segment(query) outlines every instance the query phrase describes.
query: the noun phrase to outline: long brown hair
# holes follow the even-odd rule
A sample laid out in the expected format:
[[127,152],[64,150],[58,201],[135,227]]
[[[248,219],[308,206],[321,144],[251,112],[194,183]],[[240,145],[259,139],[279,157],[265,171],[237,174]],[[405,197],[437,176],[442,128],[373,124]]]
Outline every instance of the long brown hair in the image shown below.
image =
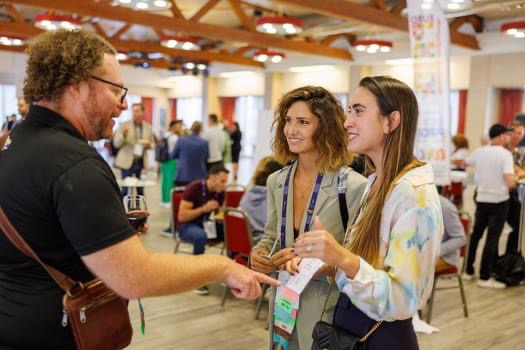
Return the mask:
[[[379,266],[380,227],[384,202],[394,186],[395,182],[409,170],[424,164],[416,159],[413,154],[418,117],[418,106],[416,98],[413,92],[407,85],[400,81],[387,76],[377,76],[375,77],[365,77],[360,81],[359,86],[365,88],[375,96],[382,117],[389,119],[389,125],[392,121],[391,116],[392,112],[398,111],[400,115],[400,122],[398,127],[386,135],[382,162],[383,168],[381,176],[377,178],[378,184],[377,189],[369,194],[361,214],[362,219],[357,222],[352,231],[352,238],[348,249],[374,266]],[[368,156],[367,161],[369,166],[373,164]]]
[[319,151],[320,158],[318,163],[320,171],[325,172],[337,171],[341,166],[351,163],[352,157],[350,153],[347,149],[347,137],[344,125],[345,116],[344,111],[340,104],[332,94],[322,87],[307,86],[295,89],[285,94],[280,100],[276,110],[272,126],[275,131],[275,136],[272,143],[272,146],[276,160],[281,164],[285,164],[292,160],[297,159],[298,155],[290,151],[284,132],[285,123],[288,110],[295,102],[302,101],[307,104],[312,114],[319,118],[319,125],[313,137],[316,146]]

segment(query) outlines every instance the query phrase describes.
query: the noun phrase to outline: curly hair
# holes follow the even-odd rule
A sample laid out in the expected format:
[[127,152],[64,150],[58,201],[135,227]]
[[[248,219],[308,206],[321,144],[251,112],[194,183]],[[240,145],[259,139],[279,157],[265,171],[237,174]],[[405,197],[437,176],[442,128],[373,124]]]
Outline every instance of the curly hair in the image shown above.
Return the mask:
[[320,171],[325,172],[337,171],[341,166],[350,164],[352,160],[352,156],[347,149],[347,135],[344,127],[345,115],[344,111],[340,104],[332,94],[322,87],[306,86],[291,91],[285,94],[281,99],[277,107],[272,126],[276,130],[274,138],[272,142],[272,146],[276,160],[280,163],[285,164],[292,160],[297,159],[298,155],[290,151],[284,132],[285,123],[288,110],[295,102],[302,101],[306,103],[312,113],[319,118],[319,125],[313,138],[320,155],[319,164]]
[[56,102],[60,99],[67,86],[78,83],[87,79],[94,69],[102,65],[104,52],[115,56],[116,52],[111,44],[97,34],[79,30],[73,31],[61,30],[46,32],[39,35],[32,41],[26,52],[29,56],[27,64],[26,76],[23,89],[24,97],[29,104],[42,100]]

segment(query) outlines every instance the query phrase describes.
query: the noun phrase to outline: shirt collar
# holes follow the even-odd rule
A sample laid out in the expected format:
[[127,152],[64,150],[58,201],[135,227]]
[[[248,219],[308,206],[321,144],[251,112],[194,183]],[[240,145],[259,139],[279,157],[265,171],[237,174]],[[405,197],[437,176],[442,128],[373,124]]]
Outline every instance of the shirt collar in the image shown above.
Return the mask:
[[63,131],[70,135],[80,139],[86,142],[88,142],[75,127],[67,120],[60,114],[45,107],[37,105],[32,105],[29,109],[27,116],[25,120],[29,123],[40,123],[48,126],[54,129]]

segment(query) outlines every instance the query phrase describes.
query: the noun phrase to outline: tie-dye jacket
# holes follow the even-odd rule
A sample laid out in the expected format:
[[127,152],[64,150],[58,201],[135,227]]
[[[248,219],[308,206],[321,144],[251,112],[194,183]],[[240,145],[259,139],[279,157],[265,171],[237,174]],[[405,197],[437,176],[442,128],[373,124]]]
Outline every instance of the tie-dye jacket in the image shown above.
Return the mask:
[[[359,271],[352,280],[340,271],[336,277],[338,288],[351,299],[354,305],[373,319],[390,321],[408,319],[426,302],[432,289],[435,265],[439,256],[440,244],[444,230],[440,202],[436,188],[433,182],[433,174],[431,165],[427,164],[411,170],[399,179],[384,204],[380,229],[380,261],[382,265],[378,270],[361,258]],[[369,177],[367,192],[375,178],[375,174]],[[367,220],[363,216],[357,220]]]

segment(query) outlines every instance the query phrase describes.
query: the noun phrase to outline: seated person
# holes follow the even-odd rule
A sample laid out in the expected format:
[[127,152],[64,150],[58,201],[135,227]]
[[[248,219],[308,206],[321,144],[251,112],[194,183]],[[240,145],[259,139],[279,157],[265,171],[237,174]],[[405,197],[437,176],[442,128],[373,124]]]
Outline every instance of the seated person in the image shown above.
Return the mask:
[[439,196],[442,209],[443,220],[445,228],[443,238],[440,247],[440,256],[436,265],[436,273],[458,265],[460,256],[460,248],[466,243],[466,238],[463,225],[462,226],[456,206],[450,201],[441,195]]
[[266,183],[268,176],[274,172],[281,169],[283,166],[275,160],[273,156],[268,156],[261,159],[258,164],[252,179],[252,184],[245,193],[241,199],[240,206],[246,213],[248,218],[249,228],[252,235],[253,245],[255,246],[263,236],[267,210],[266,205],[266,196],[267,192]]
[[[206,178],[201,180],[195,180],[188,185],[185,190],[180,205],[178,214],[179,228],[179,235],[180,239],[193,244],[193,255],[203,254],[208,239],[204,227],[204,222],[209,219],[210,215],[214,212],[219,210],[224,201],[224,191],[227,183],[229,171],[221,164],[211,167]],[[222,224],[217,224],[217,240],[224,240],[223,228]],[[196,291],[200,294],[208,294],[207,286]]]

